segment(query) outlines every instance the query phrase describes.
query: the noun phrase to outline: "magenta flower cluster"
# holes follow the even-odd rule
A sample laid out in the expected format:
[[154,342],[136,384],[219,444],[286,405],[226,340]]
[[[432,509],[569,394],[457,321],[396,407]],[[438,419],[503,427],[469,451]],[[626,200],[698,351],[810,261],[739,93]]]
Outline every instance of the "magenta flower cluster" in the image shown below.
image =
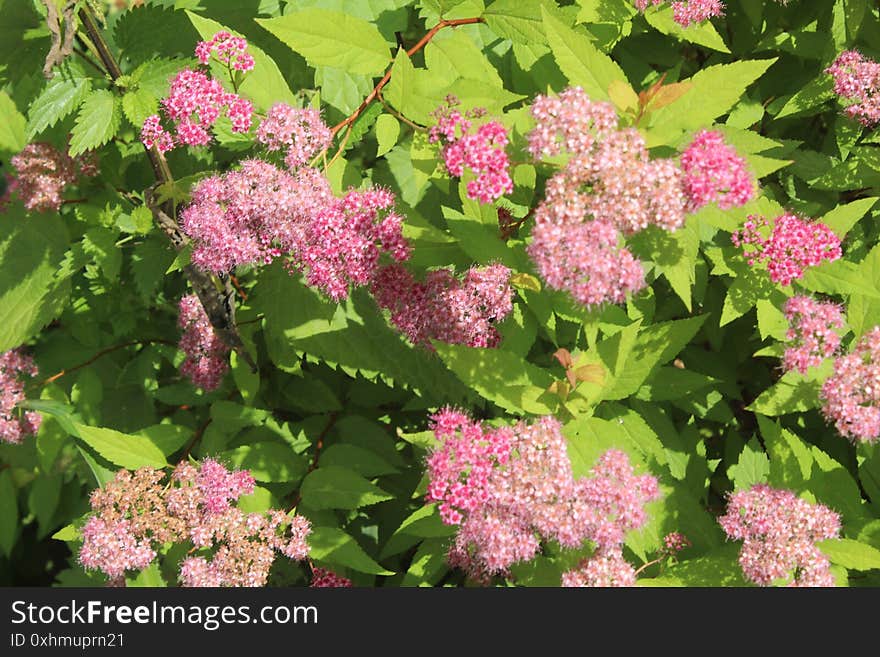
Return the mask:
[[512,312],[512,289],[510,285],[511,271],[503,265],[496,264],[486,267],[472,267],[459,278],[449,268],[428,271],[424,282],[418,282],[403,265],[388,265],[379,270],[370,288],[379,306],[390,311],[390,321],[413,343],[433,350],[432,339],[452,344],[462,344],[474,347],[496,347],[502,339],[496,325]]
[[329,570],[318,567],[312,567],[312,577],[310,586],[313,588],[349,588],[353,586],[352,581]]
[[725,210],[737,206],[742,206],[753,198],[755,193],[755,186],[744,159],[738,156],[734,148],[725,143],[723,135],[717,131],[701,130],[686,149],[682,152],[680,160],[684,176],[684,187],[688,200],[688,211],[692,212],[710,203],[716,203],[718,207]]
[[134,472],[120,470],[113,480],[91,494],[92,514],[82,529],[83,542],[78,558],[86,569],[99,569],[111,578],[120,578],[128,572],[145,569],[156,558],[158,550],[166,544],[191,543],[197,554],[186,557],[180,564],[180,581],[185,586],[264,586],[277,551],[294,560],[307,559],[310,522],[302,516],[290,517],[282,511],[272,510],[266,513],[244,513],[233,504],[242,496],[254,491],[254,480],[247,471],[231,471],[212,459],[206,459],[197,465],[183,462],[176,467],[168,483],[162,471],[144,467]]
[[219,386],[228,369],[228,356],[230,349],[215,332],[197,296],[189,295],[182,298],[179,304],[178,326],[183,330],[179,346],[186,356],[180,368],[182,374],[188,377],[194,385],[206,391],[212,391]]
[[823,384],[821,392],[823,403],[822,411],[826,418],[833,421],[838,432],[854,442],[875,443],[880,435],[880,327],[874,327],[860,338],[850,353],[838,357],[834,363],[834,372]]
[[557,96],[538,96],[530,108],[536,126],[528,136],[530,153],[540,159],[565,153],[571,156],[567,164],[547,182],[544,199],[535,211],[535,225],[528,251],[545,281],[551,288],[566,290],[580,303],[592,307],[607,302],[621,303],[630,294],[644,288],[645,280],[641,263],[621,244],[622,238],[654,225],[670,231],[683,225],[687,200],[684,193],[681,171],[671,159],[650,159],[643,136],[636,129],[619,129],[617,116],[611,104],[591,101],[581,88],[567,88]]
[[[673,17],[675,21],[684,27],[707,21],[711,18],[723,16],[725,11],[725,3],[721,0],[677,0],[670,3],[673,9]],[[637,10],[644,12],[649,5],[661,5],[665,0],[633,0]]]
[[803,294],[789,298],[786,302],[783,310],[789,325],[786,335],[787,346],[783,356],[783,367],[785,371],[796,370],[804,375],[810,367],[816,367],[826,359],[834,355],[840,344],[839,330],[844,326],[843,312],[839,304],[828,302],[821,302]]
[[735,492],[729,496],[727,512],[718,520],[729,539],[744,541],[739,556],[739,562],[746,580],[762,586],[778,583],[799,587],[828,587],[836,585],[828,559],[814,543],[838,537],[840,530],[840,519],[838,514],[821,504],[812,504],[798,497],[791,491],[775,489],[765,484],[757,484],[748,490]]
[[192,261],[202,269],[213,272],[227,271],[238,265],[267,263],[281,256],[289,268],[304,272],[308,283],[335,300],[346,297],[351,286],[363,286],[371,282],[384,253],[397,262],[409,257],[409,246],[402,234],[402,217],[394,211],[394,196],[389,190],[378,187],[349,191],[340,199],[333,195],[328,181],[318,170],[305,167],[292,174],[261,160],[252,159],[243,161],[240,169],[204,179],[193,187],[191,204],[180,213],[183,229],[194,241]]
[[771,279],[775,283],[786,285],[801,277],[807,268],[818,265],[825,261],[833,261],[839,259],[842,255],[840,240],[829,227],[820,222],[802,218],[791,214],[784,214],[775,218],[769,237],[763,237],[761,230],[769,227],[769,222],[763,217],[751,215],[740,230],[733,233],[731,238],[734,245],[742,248],[749,264],[753,265],[757,262],[765,262]]
[[270,109],[266,117],[257,128],[257,141],[266,146],[269,151],[286,150],[285,164],[292,170],[307,164],[312,157],[329,147],[332,140],[332,132],[321,118],[319,110],[311,108],[295,108],[283,103],[276,103]]
[[99,172],[93,158],[82,156],[73,158],[46,142],[33,142],[26,145],[22,151],[9,160],[16,171],[16,176],[9,181],[8,192],[15,192],[27,210],[39,212],[58,211],[63,203],[62,195],[66,187],[77,183],[81,176],[95,176]]
[[212,56],[219,62],[227,66],[231,70],[245,72],[253,70],[255,63],[252,55],[247,52],[247,39],[233,35],[227,31],[220,31],[207,41],[200,41],[197,45],[195,51],[196,56],[202,64],[207,65],[211,60]]
[[[141,130],[141,139],[147,148],[155,147],[161,152],[166,152],[179,145],[204,146],[210,143],[212,138],[210,130],[223,114],[229,118],[233,132],[246,133],[250,130],[254,108],[251,102],[238,94],[226,91],[221,82],[198,70],[183,68],[172,80],[168,96],[160,102],[165,116],[175,124],[174,132],[167,131],[163,126],[160,115],[152,115],[145,120]],[[246,71],[253,68],[253,58],[245,52],[247,44],[243,38],[233,36],[226,32],[219,32],[210,41],[198,43],[195,54],[204,65],[208,62],[212,54],[232,69]]]
[[38,413],[17,408],[19,404],[25,400],[25,385],[34,377],[38,376],[38,369],[31,357],[25,354],[19,348],[0,354],[0,442],[20,444],[26,436],[35,435],[39,429],[42,419]]
[[868,58],[853,50],[840,52],[836,59],[825,71],[833,77],[835,92],[846,105],[845,114],[870,127],[880,122],[880,63]]
[[457,103],[456,98],[450,97],[446,105],[433,112],[438,123],[430,129],[429,142],[441,144],[441,152],[447,172],[454,177],[463,177],[466,168],[476,174],[476,178],[466,183],[467,197],[485,203],[490,203],[513,190],[513,183],[509,173],[509,161],[506,149],[509,140],[506,128],[497,121],[491,121],[475,126],[472,120],[483,116],[485,111],[481,109],[471,110],[463,114],[454,108]]
[[593,558],[599,561],[620,558],[625,532],[642,526],[646,520],[645,503],[659,496],[657,479],[649,475],[635,475],[626,454],[612,449],[602,455],[588,477],[574,478],[559,422],[551,416],[542,417],[530,425],[523,422],[490,430],[457,410],[443,409],[432,417],[432,427],[439,445],[427,458],[429,484],[426,501],[437,502],[443,521],[460,526],[447,557],[452,566],[461,568],[476,581],[488,582],[493,575],[506,574],[513,564],[533,558],[539,552],[542,540],[552,540],[567,548],[579,548],[588,540],[597,547]]

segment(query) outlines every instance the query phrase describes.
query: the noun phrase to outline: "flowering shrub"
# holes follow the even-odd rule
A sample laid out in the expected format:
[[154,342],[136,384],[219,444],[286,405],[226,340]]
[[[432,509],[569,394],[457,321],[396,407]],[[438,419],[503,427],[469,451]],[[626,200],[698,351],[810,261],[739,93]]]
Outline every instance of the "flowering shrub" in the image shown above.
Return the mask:
[[730,2],[702,0],[264,2],[226,12],[220,3],[88,1],[60,24],[52,3],[0,2],[0,24],[15,26],[0,42],[0,438],[0,584],[50,586],[278,586],[330,588],[393,586],[880,586],[880,169],[875,128],[880,120],[880,9],[868,2]]

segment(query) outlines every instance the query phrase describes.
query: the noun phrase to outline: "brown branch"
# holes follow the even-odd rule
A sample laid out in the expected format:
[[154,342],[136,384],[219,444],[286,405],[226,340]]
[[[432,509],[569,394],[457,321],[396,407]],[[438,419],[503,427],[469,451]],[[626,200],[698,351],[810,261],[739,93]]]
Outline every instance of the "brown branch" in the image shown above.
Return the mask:
[[183,453],[182,460],[186,460],[189,456],[192,450],[198,442],[203,436],[207,428],[213,420],[210,418],[200,425],[194,433],[193,437],[187,445]]
[[[363,102],[346,118],[330,130],[334,136],[342,129],[352,124],[379,94],[384,86],[390,81],[393,65],[387,71]],[[441,21],[422,37],[419,41],[406,52],[410,57],[427,45],[439,31],[445,28],[485,22],[481,17],[467,18]]]
[[175,346],[175,343],[164,339],[145,339],[127,342],[102,349],[86,361],[70,368],[64,369],[57,373],[47,378],[40,383],[40,387],[44,386],[57,380],[68,374],[72,373],[92,364],[105,355],[124,348],[141,345],[152,344],[163,344]]
[[[213,328],[223,342],[238,353],[255,373],[258,368],[244,345],[235,322],[235,293],[227,275],[220,275],[216,278],[192,265],[187,265],[182,269],[198,297]],[[180,229],[176,220],[172,218],[175,214],[173,202],[154,203],[154,189],[145,190],[145,204],[152,212],[155,220],[179,253],[190,244],[190,240]],[[100,31],[90,8],[86,5],[80,9],[79,16],[87,35],[112,81],[116,81],[122,74],[121,68],[109,48]],[[165,156],[154,146],[146,149],[158,185],[173,184],[174,180]]]

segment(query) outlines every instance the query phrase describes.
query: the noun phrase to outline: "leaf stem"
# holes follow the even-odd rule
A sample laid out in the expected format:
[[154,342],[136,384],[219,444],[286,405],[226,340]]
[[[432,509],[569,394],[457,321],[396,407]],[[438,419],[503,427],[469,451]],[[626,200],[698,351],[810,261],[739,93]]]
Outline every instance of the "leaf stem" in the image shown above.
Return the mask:
[[141,339],[111,346],[101,350],[84,362],[70,368],[66,368],[40,382],[40,387],[44,386],[57,380],[68,374],[75,372],[95,362],[103,356],[113,352],[127,347],[151,344],[163,344],[176,346],[174,342],[162,339]]

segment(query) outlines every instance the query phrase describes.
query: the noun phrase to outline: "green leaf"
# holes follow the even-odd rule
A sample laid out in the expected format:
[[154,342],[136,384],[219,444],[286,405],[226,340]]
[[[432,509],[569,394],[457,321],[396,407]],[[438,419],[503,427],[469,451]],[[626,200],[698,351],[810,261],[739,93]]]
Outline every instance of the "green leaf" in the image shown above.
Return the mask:
[[713,120],[730,111],[750,84],[762,76],[777,59],[742,61],[711,66],[702,69],[688,80],[691,88],[678,100],[651,113],[651,119],[647,137],[649,147],[673,143],[683,132],[696,130],[711,124]]
[[376,453],[368,449],[354,445],[342,443],[332,445],[323,450],[320,461],[322,467],[335,466],[346,468],[367,478],[396,473],[397,469]]
[[5,214],[0,213],[0,308],[3,308],[4,320],[0,325],[0,353],[21,345],[61,312],[68,299],[70,286],[68,279],[57,280],[56,274],[61,264],[68,244],[66,227],[58,214],[25,217],[22,207],[16,203],[7,209]]
[[[276,102],[283,102],[293,106],[299,105],[296,97],[291,91],[283,75],[274,60],[258,47],[249,41],[248,46],[248,52],[254,57],[254,69],[248,72],[244,77],[238,88],[239,93],[253,101],[254,105],[259,109],[266,111]],[[228,31],[234,34],[239,33],[215,21],[201,16],[190,11],[186,11],[192,24],[203,39],[209,39],[218,31]],[[256,19],[261,24],[268,21]]]
[[736,464],[729,468],[728,475],[734,482],[736,490],[745,490],[750,488],[755,484],[765,482],[770,471],[769,459],[762,449],[759,443],[753,438],[743,449]]
[[754,309],[759,301],[768,299],[776,289],[765,269],[750,268],[741,272],[728,289],[719,323],[720,326],[724,326]]
[[292,482],[299,481],[306,472],[307,465],[304,457],[294,452],[291,447],[277,442],[266,441],[248,445],[241,446],[221,454],[222,460],[237,468],[249,470],[256,481],[264,482]]
[[259,371],[254,372],[248,364],[240,357],[236,351],[232,351],[230,355],[230,366],[236,386],[241,394],[243,400],[248,404],[253,404],[255,398],[259,391],[260,385],[260,378]]
[[370,557],[352,537],[340,529],[333,527],[319,527],[313,528],[307,539],[310,549],[310,556],[313,560],[331,565],[340,566],[364,573],[378,575],[393,575],[393,572],[385,569]]
[[484,397],[510,412],[541,414],[553,413],[555,409],[546,402],[540,399],[554,380],[553,376],[544,370],[527,362],[514,353],[500,349],[485,349],[434,342],[436,351],[446,366],[456,374],[460,380]]
[[839,260],[826,263],[807,269],[799,282],[807,290],[829,294],[837,294],[847,296],[853,294],[859,294],[872,298],[880,298],[880,292],[872,281],[866,281],[858,266],[845,260]]
[[5,151],[17,153],[23,149],[27,142],[25,135],[26,122],[25,118],[18,110],[14,102],[5,91],[0,91],[0,151]]
[[739,543],[730,543],[720,547],[705,555],[692,559],[685,560],[671,567],[668,572],[668,576],[688,587],[738,587],[747,586],[738,562],[738,555],[740,547]]
[[154,561],[146,568],[137,573],[135,576],[126,576],[125,581],[125,586],[132,588],[152,588],[165,587],[166,583],[163,578],[158,563]]
[[157,113],[158,105],[158,99],[150,91],[139,89],[125,93],[122,98],[122,109],[127,119],[137,128],[141,128],[147,117]]
[[543,3],[538,1],[524,2],[520,0],[495,0],[483,11],[483,18],[490,29],[501,37],[506,38],[515,43],[532,46],[537,43],[546,43],[541,9]]
[[165,456],[169,456],[179,450],[189,441],[193,434],[193,429],[184,426],[172,424],[156,424],[139,430],[136,434],[147,439],[158,448]]
[[398,137],[400,133],[400,123],[395,117],[389,114],[382,114],[377,119],[375,127],[378,144],[377,157],[383,155],[391,150],[396,145]]
[[680,320],[663,322],[644,327],[640,330],[631,350],[628,354],[624,365],[603,393],[603,398],[608,400],[623,399],[637,392],[648,377],[658,366],[673,359],[695,335],[706,319],[705,315]]
[[542,6],[543,24],[551,50],[560,69],[572,85],[581,86],[592,99],[599,100],[609,100],[608,89],[612,82],[616,80],[627,82],[626,76],[621,68],[610,58],[595,47],[588,36],[567,26]]
[[858,200],[845,204],[836,207],[821,217],[816,220],[822,223],[829,227],[839,238],[843,239],[852,227],[876,204],[878,197],[871,197]]
[[51,538],[67,542],[79,540],[81,537],[79,531],[74,524],[69,524],[64,527],[53,534]]
[[[819,392],[822,380],[818,380],[815,370],[803,375],[796,371],[786,373],[772,386],[763,392],[748,406],[748,410],[768,416],[775,416],[808,410],[819,406]],[[829,374],[830,362],[826,362],[823,371]]]
[[6,556],[10,555],[18,534],[19,517],[17,496],[17,492],[10,473],[8,469],[4,469],[0,474],[0,549]]
[[776,115],[777,119],[803,113],[816,114],[825,102],[835,97],[833,89],[833,80],[831,76],[823,72],[816,78],[797,91],[785,104]]
[[129,435],[109,428],[93,427],[77,423],[75,425],[78,437],[111,463],[132,470],[142,467],[162,468],[167,466],[165,456],[160,448],[147,437],[143,435]]
[[39,527],[38,537],[44,537],[52,527],[52,520],[59,505],[62,485],[63,481],[61,476],[56,475],[43,474],[34,480],[28,496],[28,507],[37,519]]
[[834,563],[851,570],[863,571],[875,569],[880,569],[880,550],[864,543],[851,539],[842,538],[820,541],[815,545]]
[[652,8],[645,12],[645,18],[650,25],[662,33],[686,41],[693,43],[724,53],[731,53],[724,41],[711,22],[707,21],[699,24],[683,27],[674,20],[672,7],[665,6],[658,8]]
[[106,143],[115,136],[119,128],[121,114],[119,101],[110,90],[102,89],[93,91],[86,97],[79,110],[71,135],[69,151],[70,155],[74,156],[93,149]]
[[64,75],[60,73],[56,73],[29,107],[27,124],[26,137],[29,140],[66,117],[77,109],[91,90],[91,79],[84,77]]
[[327,509],[355,509],[392,499],[394,497],[357,473],[344,467],[323,465],[307,475],[303,481],[301,488],[302,504],[316,510]]
[[315,8],[307,8],[280,17],[254,20],[295,51],[302,55],[311,66],[323,65],[336,67],[353,73],[376,74],[383,72],[391,60],[389,46],[376,27],[365,20],[344,12]]

